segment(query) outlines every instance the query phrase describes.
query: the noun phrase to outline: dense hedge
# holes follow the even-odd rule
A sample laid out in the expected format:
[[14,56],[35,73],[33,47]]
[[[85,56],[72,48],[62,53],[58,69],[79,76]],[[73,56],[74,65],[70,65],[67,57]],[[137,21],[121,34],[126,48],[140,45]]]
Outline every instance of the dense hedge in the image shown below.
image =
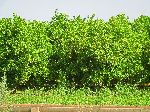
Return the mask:
[[82,18],[79,16],[73,18],[69,18],[68,15],[56,12],[55,14],[49,22],[32,21],[28,21],[14,14],[13,18],[4,18],[0,19],[0,76],[6,75],[8,80],[9,87],[20,86],[26,85],[26,87],[41,86],[45,86],[46,87],[54,85],[65,85],[69,87],[90,87],[95,86],[99,87],[106,86],[112,87],[116,84],[120,83],[124,84],[130,83],[130,84],[150,82],[150,16],[141,16],[132,22],[123,14],[118,15],[110,18],[108,22],[106,22],[100,19],[95,19],[94,15],[86,18]]
[[48,63],[49,57],[52,53],[52,46],[49,42],[49,37],[47,36],[46,23],[39,22],[35,21],[30,22],[23,19],[18,16],[14,15],[14,18],[4,18],[0,20],[0,66],[1,76],[6,73],[8,80],[9,84],[14,84],[11,86],[18,85],[24,85],[37,82],[38,84],[42,83],[40,82],[49,75]]

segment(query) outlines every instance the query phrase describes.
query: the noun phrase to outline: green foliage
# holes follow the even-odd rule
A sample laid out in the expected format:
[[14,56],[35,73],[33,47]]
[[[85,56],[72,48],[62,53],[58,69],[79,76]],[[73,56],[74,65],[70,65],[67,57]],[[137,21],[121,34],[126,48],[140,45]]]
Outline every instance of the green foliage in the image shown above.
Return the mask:
[[83,18],[79,16],[70,19],[68,15],[56,12],[55,14],[50,22],[28,21],[14,14],[14,18],[4,18],[0,20],[0,76],[7,75],[8,81],[9,84],[13,84],[29,86],[34,86],[38,85],[43,86],[61,85],[71,87],[75,87],[79,88],[84,87],[92,87],[90,88],[100,87],[104,86],[113,87],[117,84],[132,83],[144,83],[149,81],[150,77],[150,34],[150,17],[146,16],[141,16],[132,22],[123,14],[118,15],[110,18],[108,22],[104,22],[103,20],[94,18],[94,15],[90,16],[87,18]]
[[53,69],[51,74],[55,74],[54,75],[58,74],[57,77],[58,82],[66,81],[68,81],[64,83],[68,83],[73,86],[77,85],[78,86],[83,86],[84,84],[88,84],[90,80],[93,80],[91,76],[93,75],[94,76],[96,71],[99,71],[99,67],[101,66],[97,57],[98,57],[95,51],[97,49],[98,45],[96,45],[96,41],[98,40],[98,33],[99,29],[102,33],[102,28],[100,27],[104,27],[104,22],[101,20],[97,21],[93,21],[91,17],[86,20],[83,19],[79,16],[71,20],[68,19],[66,15],[58,14],[55,16],[58,18],[53,18],[51,22],[50,29],[51,35],[49,36],[54,43],[50,42],[54,45],[54,53],[50,59],[51,59],[51,66]]
[[6,81],[7,82],[6,76],[3,76],[0,80],[0,89],[1,87],[0,92],[0,105],[6,105],[7,101],[7,98],[10,92],[8,90],[7,85]]
[[111,83],[111,81],[115,83],[122,81],[125,79],[128,79],[132,81],[130,82],[134,82],[134,78],[128,78],[134,75],[139,73],[143,68],[141,64],[141,52],[143,44],[140,41],[137,37],[136,33],[132,30],[132,25],[129,21],[127,17],[124,15],[119,15],[115,17],[112,17],[106,24],[108,25],[107,30],[107,34],[106,32],[108,38],[107,45],[107,62],[108,60],[111,64],[112,65],[109,78],[111,78],[110,81]]
[[[11,18],[5,18],[0,20],[0,24],[1,28],[0,27],[1,36],[0,34],[1,40],[0,46],[1,50],[0,59],[1,64],[0,66],[1,70],[1,74],[2,74],[6,73],[8,80],[9,84],[18,84],[22,85],[31,83],[28,81],[34,82],[35,80],[38,84],[39,83],[43,80],[40,79],[47,77],[49,74],[48,63],[48,59],[52,52],[52,46],[49,42],[49,38],[47,37],[46,28],[46,23],[36,22],[38,21],[31,21],[33,22],[26,21],[18,16],[14,15],[14,18],[10,19]],[[29,80],[31,76],[33,79]]]
[[143,69],[136,75],[131,76],[133,77],[137,77],[133,79],[137,80],[135,81],[141,83],[146,83],[148,82],[149,84],[150,80],[150,68],[149,70],[150,66],[150,18],[149,16],[145,16],[141,15],[139,18],[135,19],[133,23],[132,24],[132,28],[136,36],[136,40],[139,42],[137,42],[141,47],[141,55],[140,53],[141,57],[140,55],[141,60],[141,64],[139,65],[141,65]]
[[42,89],[34,90],[32,89],[23,91],[15,94],[11,94],[7,97],[7,101],[11,104],[51,104],[74,105],[105,105],[132,106],[149,106],[150,102],[150,89],[140,90],[134,87],[117,85],[116,89],[115,90],[111,90],[108,88],[103,88],[99,91],[94,92],[92,91],[88,88],[82,88],[77,90],[73,89],[64,88],[64,87],[52,89],[48,91],[43,91]]

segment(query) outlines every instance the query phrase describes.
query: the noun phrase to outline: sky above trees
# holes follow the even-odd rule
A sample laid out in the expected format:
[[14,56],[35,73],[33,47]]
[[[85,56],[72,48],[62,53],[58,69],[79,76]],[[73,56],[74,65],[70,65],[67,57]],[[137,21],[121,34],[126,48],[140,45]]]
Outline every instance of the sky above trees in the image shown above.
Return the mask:
[[94,17],[98,18],[96,17],[103,19],[107,21],[110,17],[122,13],[126,14],[131,20],[140,16],[141,15],[145,15],[150,16],[150,0],[81,0],[56,0],[0,0],[0,18],[5,17],[12,17],[13,13],[15,13],[20,16],[24,18],[32,20],[34,19],[38,20],[42,20],[46,21],[51,19],[51,18],[54,14],[55,10],[58,9],[58,11],[69,15],[70,17],[80,15],[83,17],[87,17],[89,15],[95,14],[96,16]]

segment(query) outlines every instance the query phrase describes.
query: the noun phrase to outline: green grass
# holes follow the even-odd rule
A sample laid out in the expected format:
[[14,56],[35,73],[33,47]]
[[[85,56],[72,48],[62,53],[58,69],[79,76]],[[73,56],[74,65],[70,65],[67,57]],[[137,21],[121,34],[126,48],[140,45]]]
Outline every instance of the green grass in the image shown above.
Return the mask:
[[1,105],[10,104],[10,105],[13,104],[61,104],[68,105],[66,104],[73,105],[75,104],[80,105],[116,105],[123,106],[121,105],[131,106],[129,105],[136,106],[140,106],[149,105],[150,107],[150,88],[140,89],[126,85],[126,86],[117,85],[115,89],[111,90],[108,88],[103,88],[98,91],[93,91],[88,88],[76,89],[69,89],[64,87],[60,87],[55,89],[53,89],[46,91],[44,89],[30,89],[22,91],[17,91],[16,93],[12,94],[11,91],[8,90],[6,82],[6,77],[3,77],[2,82],[0,82],[0,103]]
[[11,94],[7,96],[7,100],[9,103],[10,104],[25,104],[23,103],[30,104],[61,104],[68,105],[66,104],[72,105],[76,104],[85,105],[87,104],[90,105],[131,105],[137,106],[138,105],[142,106],[145,105],[150,105],[150,89],[139,90],[135,88],[127,86],[119,86],[115,89],[117,90],[111,90],[107,88],[104,88],[99,91],[95,92],[94,92],[89,89],[85,89],[85,88],[77,90],[72,89],[60,88],[50,90],[46,92],[43,89],[39,90],[32,90],[34,89],[27,90],[20,92],[14,93],[16,94]]

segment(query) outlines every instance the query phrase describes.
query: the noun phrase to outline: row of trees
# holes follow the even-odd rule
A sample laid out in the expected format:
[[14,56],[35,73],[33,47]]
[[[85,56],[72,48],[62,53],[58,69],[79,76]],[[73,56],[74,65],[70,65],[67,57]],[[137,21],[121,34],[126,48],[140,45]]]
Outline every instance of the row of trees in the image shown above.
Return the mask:
[[141,16],[132,22],[123,14],[111,17],[108,22],[106,22],[100,19],[95,19],[93,15],[86,18],[82,18],[78,16],[71,19],[68,15],[56,12],[55,14],[49,22],[31,21],[26,20],[14,14],[13,18],[4,18],[0,19],[0,77],[6,74],[9,87],[21,86],[32,87],[36,86],[45,87],[50,87],[54,86],[63,85],[70,87],[88,87],[95,86],[99,87],[106,86],[112,87],[119,83],[124,84],[130,83],[131,84],[140,83],[144,83],[150,81],[150,16]]

